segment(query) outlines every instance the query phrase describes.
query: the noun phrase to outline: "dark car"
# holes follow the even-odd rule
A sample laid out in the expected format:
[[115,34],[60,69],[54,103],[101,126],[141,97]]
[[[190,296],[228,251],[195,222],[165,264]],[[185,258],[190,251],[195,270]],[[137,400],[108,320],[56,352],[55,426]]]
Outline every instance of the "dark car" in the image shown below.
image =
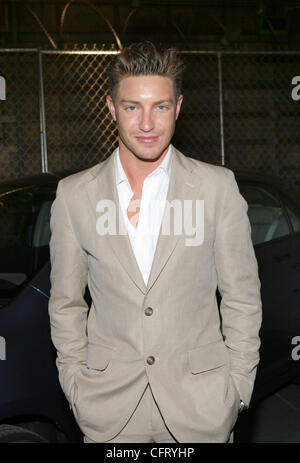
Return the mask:
[[50,229],[49,222],[51,205],[55,196],[58,177],[48,174],[0,185],[0,370],[0,442],[78,442],[81,438],[81,434],[59,384],[55,360],[56,353],[51,342],[48,312],[48,303],[50,291],[50,279],[49,247]]
[[258,368],[252,400],[254,402],[268,395],[286,384],[300,378],[300,348],[296,346],[300,345],[300,192],[294,191],[292,195],[283,190],[278,179],[255,173],[245,172],[238,172],[236,175],[240,191],[248,204],[248,215],[251,223],[252,239],[257,259],[261,284],[261,292],[263,311],[263,319],[260,333],[261,337],[260,362]]
[[[50,291],[49,241],[50,237],[50,211],[58,181],[63,175],[42,174],[35,177],[0,184],[0,378],[0,442],[36,442],[42,439],[53,442],[62,440],[75,442],[83,439],[59,385],[55,361],[56,353],[51,341],[48,313],[48,302]],[[241,193],[248,202],[248,210],[262,288],[263,320],[261,331],[261,360],[258,368],[252,402],[258,401],[288,383],[300,378],[300,364],[297,353],[298,338],[300,343],[300,207],[294,197],[284,192],[273,178],[245,172],[235,172]]]

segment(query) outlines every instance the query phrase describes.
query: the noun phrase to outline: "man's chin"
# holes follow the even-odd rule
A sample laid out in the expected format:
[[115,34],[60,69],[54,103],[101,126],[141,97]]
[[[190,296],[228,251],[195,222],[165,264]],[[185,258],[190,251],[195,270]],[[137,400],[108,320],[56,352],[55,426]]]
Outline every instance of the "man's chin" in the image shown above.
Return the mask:
[[145,151],[147,150],[140,151],[142,150],[136,150],[134,153],[137,158],[143,161],[148,162],[154,162],[156,161],[167,151],[168,147],[161,150],[157,150],[157,149],[152,151],[150,150]]

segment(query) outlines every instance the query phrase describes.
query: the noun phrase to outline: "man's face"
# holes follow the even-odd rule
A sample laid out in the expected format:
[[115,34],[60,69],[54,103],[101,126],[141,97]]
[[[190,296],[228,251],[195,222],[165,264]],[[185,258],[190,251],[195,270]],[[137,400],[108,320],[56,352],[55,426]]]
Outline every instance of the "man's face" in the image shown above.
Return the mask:
[[140,159],[149,161],[158,159],[167,150],[175,129],[175,123],[180,111],[182,100],[182,94],[176,101],[173,83],[169,77],[151,75],[147,76],[131,76],[123,78],[119,83],[114,101],[107,95],[107,103],[114,120],[117,122],[119,137],[119,144],[121,152],[128,155],[133,155]]

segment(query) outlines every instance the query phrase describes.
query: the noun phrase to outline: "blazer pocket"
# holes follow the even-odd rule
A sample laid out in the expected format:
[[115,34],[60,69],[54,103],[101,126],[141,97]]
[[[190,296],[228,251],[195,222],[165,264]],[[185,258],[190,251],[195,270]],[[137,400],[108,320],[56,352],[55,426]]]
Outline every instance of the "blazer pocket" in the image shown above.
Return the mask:
[[221,340],[200,346],[194,349],[188,351],[188,356],[189,366],[192,373],[195,374],[215,369],[224,365],[228,363],[228,356],[227,349],[222,339]]
[[113,352],[112,348],[101,345],[88,345],[87,352],[87,368],[100,371],[105,371],[108,366],[111,360]]

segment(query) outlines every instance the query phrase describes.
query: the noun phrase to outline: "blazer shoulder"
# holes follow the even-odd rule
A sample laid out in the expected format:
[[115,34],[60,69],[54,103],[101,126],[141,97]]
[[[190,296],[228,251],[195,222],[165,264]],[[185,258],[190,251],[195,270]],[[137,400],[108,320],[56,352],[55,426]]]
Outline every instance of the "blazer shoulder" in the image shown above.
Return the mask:
[[206,179],[211,182],[217,182],[216,185],[225,182],[232,182],[235,178],[234,172],[230,169],[226,167],[213,164],[185,156],[186,157],[186,161],[190,166],[194,173],[195,174],[200,176]]
[[67,176],[61,179],[58,183],[59,188],[63,190],[63,191],[67,193],[69,192],[73,194],[81,190],[84,185],[85,185],[96,177],[98,173],[101,169],[105,162],[106,161],[101,161],[95,165],[86,169]]

